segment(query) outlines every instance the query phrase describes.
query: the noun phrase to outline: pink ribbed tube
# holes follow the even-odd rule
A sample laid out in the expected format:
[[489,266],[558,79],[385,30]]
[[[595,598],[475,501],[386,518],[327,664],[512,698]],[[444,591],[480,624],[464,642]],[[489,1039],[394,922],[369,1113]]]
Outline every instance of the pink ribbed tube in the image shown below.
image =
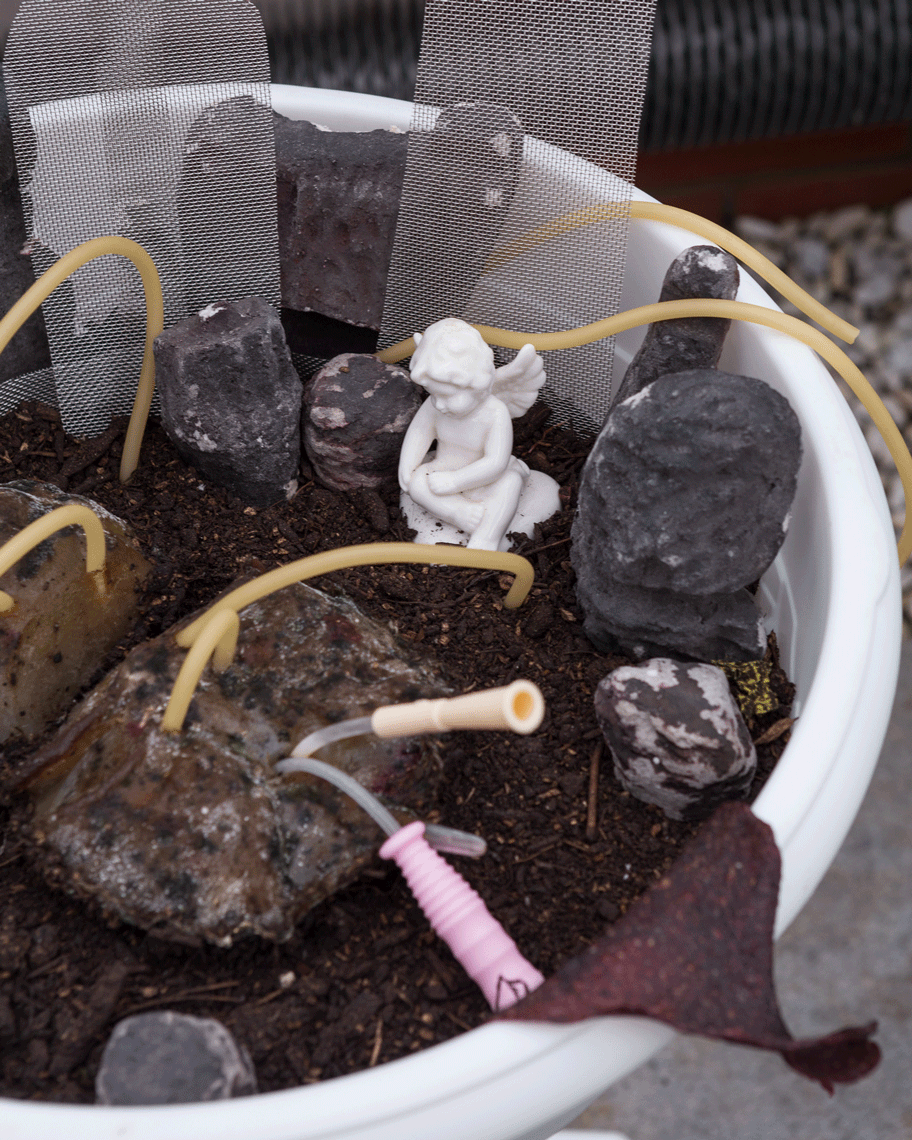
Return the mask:
[[424,823],[417,821],[402,828],[391,836],[380,849],[381,857],[394,860],[401,869],[412,892],[436,932],[449,946],[453,953],[480,988],[494,1011],[507,1008],[543,983],[543,975],[524,958],[498,921],[490,914],[481,898],[466,882],[424,839]]

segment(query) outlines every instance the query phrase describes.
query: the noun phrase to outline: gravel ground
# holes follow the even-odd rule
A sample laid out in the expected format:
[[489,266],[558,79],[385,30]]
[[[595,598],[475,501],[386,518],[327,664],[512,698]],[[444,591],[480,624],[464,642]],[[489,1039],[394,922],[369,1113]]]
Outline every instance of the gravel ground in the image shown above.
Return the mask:
[[[735,224],[736,231],[827,307],[861,330],[853,346],[840,345],[868,378],[909,443],[912,439],[912,198],[893,207],[876,210],[863,204],[779,223],[743,216]],[[859,421],[880,472],[898,535],[903,523],[905,507],[901,482],[883,439],[854,395],[847,398]],[[912,565],[903,567],[904,633],[912,631]],[[785,312],[801,315],[787,300],[776,298]]]

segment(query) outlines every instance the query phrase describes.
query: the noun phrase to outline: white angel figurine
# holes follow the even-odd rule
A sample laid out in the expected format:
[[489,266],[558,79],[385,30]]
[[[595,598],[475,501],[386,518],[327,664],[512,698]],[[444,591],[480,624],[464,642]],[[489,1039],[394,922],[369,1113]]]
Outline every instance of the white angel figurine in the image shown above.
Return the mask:
[[506,551],[511,543],[504,536],[513,530],[531,534],[533,525],[553,515],[560,507],[557,484],[542,472],[533,472],[512,453],[513,438],[512,419],[532,406],[545,379],[543,362],[530,343],[524,346],[511,363],[496,369],[492,350],[471,324],[448,317],[429,326],[424,334],[415,334],[416,347],[410,366],[411,378],[430,393],[407,429],[400,455],[398,473],[403,511],[419,542],[464,541],[467,534],[469,548]]

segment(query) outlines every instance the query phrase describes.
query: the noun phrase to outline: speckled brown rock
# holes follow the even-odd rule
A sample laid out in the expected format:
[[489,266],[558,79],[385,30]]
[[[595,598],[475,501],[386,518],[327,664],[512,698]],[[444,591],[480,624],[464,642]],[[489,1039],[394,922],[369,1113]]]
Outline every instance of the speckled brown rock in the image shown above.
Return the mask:
[[[33,826],[52,872],[68,889],[97,899],[107,911],[167,938],[230,944],[236,936],[251,933],[282,941],[305,912],[354,878],[373,858],[383,837],[374,823],[336,789],[310,776],[276,774],[274,766],[303,735],[329,722],[367,714],[380,705],[440,695],[447,690],[428,667],[406,654],[387,629],[361,614],[352,603],[297,584],[244,609],[236,659],[220,676],[207,669],[192,700],[182,733],[164,733],[159,724],[184,655],[170,632],[133,650],[73,713],[56,737],[37,754],[25,779],[39,800]],[[436,746],[430,738],[391,740],[363,736],[325,748],[320,757],[339,766],[394,805],[425,812],[431,807],[441,771]]]
[[316,312],[353,325],[380,329],[388,268],[392,250],[406,161],[407,135],[391,131],[327,132],[304,120],[296,121],[274,115],[282,302],[285,308]]
[[347,353],[336,357],[321,368],[305,385],[302,412],[304,449],[318,479],[326,486],[343,492],[363,488],[374,490],[395,485],[399,453],[407,427],[422,402],[422,393],[404,368],[381,363],[374,355]]
[[99,516],[106,534],[105,595],[100,597],[93,575],[86,573],[85,539],[81,527],[69,526],[43,542],[0,578],[0,588],[14,597],[15,609],[0,615],[0,741],[20,736],[31,737],[50,727],[69,707],[77,693],[90,682],[112,648],[131,628],[139,615],[139,592],[152,570],[123,523],[98,504],[78,496],[67,495],[52,485],[25,480],[0,486],[0,546],[32,522],[55,509],[73,503],[88,506]]

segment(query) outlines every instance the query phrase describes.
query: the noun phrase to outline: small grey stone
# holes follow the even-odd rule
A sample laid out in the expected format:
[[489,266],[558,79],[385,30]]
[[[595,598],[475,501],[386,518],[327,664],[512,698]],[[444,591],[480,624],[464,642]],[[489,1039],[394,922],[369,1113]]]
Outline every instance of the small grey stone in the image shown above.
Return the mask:
[[257,1093],[257,1084],[250,1057],[221,1023],[212,1019],[199,1018],[168,1011],[159,1011],[129,1017],[119,1022],[107,1042],[96,1078],[96,1102],[105,1105],[143,1105],[189,1103],[227,1099]]
[[830,262],[830,251],[825,242],[816,237],[804,237],[795,241],[792,246],[792,255],[802,275],[806,278],[814,280],[825,277],[828,273]]
[[302,383],[295,372],[277,311],[260,298],[252,297],[240,301],[216,303],[162,333],[155,341],[156,380],[161,396],[163,426],[183,459],[194,466],[205,479],[225,488],[251,506],[262,507],[291,496],[297,488],[297,474],[300,461],[300,418]]
[[[643,344],[629,365],[612,406],[616,406],[643,389],[661,375],[697,368],[713,368],[718,362],[731,321],[718,318],[681,318],[653,323],[647,331]],[[697,298],[734,299],[739,285],[738,264],[731,255],[711,245],[689,247],[675,258],[665,276],[659,298],[661,302]]]
[[877,266],[872,268],[869,275],[857,285],[854,296],[856,303],[868,309],[875,309],[890,303],[896,292],[901,270],[899,264],[891,260],[883,260]]
[[756,751],[723,672],[713,665],[677,662],[667,658],[655,658],[639,665],[617,668],[599,683],[594,699],[597,718],[613,755],[615,776],[630,794],[645,802],[658,805],[669,818],[683,820],[704,819],[721,801],[746,797],[756,771]]
[[912,336],[895,341],[889,348],[885,354],[884,360],[886,367],[896,372],[904,378],[912,377]]
[[896,205],[893,212],[893,232],[907,243],[912,243],[912,198],[908,198]]
[[759,241],[777,242],[780,238],[780,229],[776,223],[757,217],[747,215],[736,218],[736,231],[745,240],[753,243]]
[[575,557],[578,575],[606,577],[634,586],[703,595],[731,593],[755,581],[768,568],[784,540],[801,458],[800,425],[788,401],[763,381],[704,369],[664,376],[614,409],[591,451],[583,472],[573,533],[574,547],[588,551]]
[[872,219],[872,211],[870,207],[860,204],[843,208],[826,216],[823,227],[824,236],[830,242],[841,242],[865,229]]
[[279,242],[283,307],[303,311],[309,310],[358,326],[379,329],[382,317],[387,275],[392,250],[405,169],[408,135],[389,131],[351,132],[322,131],[306,120],[295,121],[274,115],[275,132]]
[[358,488],[377,489],[396,485],[399,453],[406,430],[422,401],[422,393],[403,368],[382,363],[373,355],[346,353],[336,357],[321,368],[305,385],[302,414],[304,448],[319,481],[334,490],[348,491]]
[[596,558],[575,545],[573,560],[577,575],[576,593],[584,615],[584,632],[597,649],[605,653],[621,651],[637,659],[672,653],[702,660],[748,661],[762,657],[766,646],[766,635],[752,595],[745,589],[728,594],[698,596],[622,584],[598,573]]

